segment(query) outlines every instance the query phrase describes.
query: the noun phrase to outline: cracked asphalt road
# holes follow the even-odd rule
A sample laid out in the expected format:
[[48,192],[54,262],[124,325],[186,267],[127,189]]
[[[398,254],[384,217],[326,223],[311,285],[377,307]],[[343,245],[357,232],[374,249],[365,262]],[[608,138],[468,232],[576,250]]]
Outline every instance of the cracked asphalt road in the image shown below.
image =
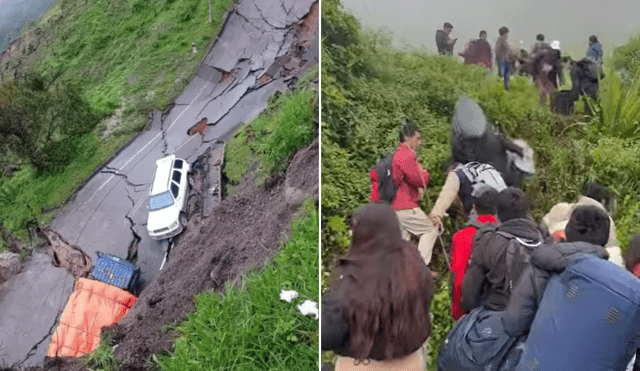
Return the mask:
[[[230,14],[221,33],[193,78],[167,111],[153,113],[149,130],[142,133],[94,176],[59,213],[50,226],[70,243],[79,247],[95,262],[98,251],[131,258],[129,249],[137,246],[137,263],[142,269],[143,288],[157,276],[168,242],[151,240],[146,230],[147,210],[145,204],[156,160],[171,153],[191,163],[211,145],[220,145],[219,140],[226,140],[239,126],[255,117],[266,107],[268,97],[277,91],[287,89],[287,78],[282,76],[282,67],[277,62],[282,56],[293,56],[302,73],[309,67],[318,65],[319,40],[317,31],[303,54],[294,56],[295,26],[318,2],[313,0],[240,0]],[[46,264],[47,256],[36,251],[21,273],[0,287],[0,364],[12,364],[25,360],[24,366],[41,365],[50,339],[49,332],[59,312],[63,309],[72,287],[73,279],[65,270]],[[187,136],[187,130],[203,117],[207,117],[209,125],[204,135]],[[266,83],[260,79],[268,70],[270,74]],[[43,339],[42,343],[33,351],[33,346]]]

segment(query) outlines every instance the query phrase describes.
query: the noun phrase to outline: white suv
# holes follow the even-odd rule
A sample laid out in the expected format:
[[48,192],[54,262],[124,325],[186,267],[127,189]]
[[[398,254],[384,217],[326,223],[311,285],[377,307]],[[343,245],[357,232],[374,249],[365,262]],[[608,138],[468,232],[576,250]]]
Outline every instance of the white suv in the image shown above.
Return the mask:
[[190,170],[190,166],[185,160],[177,158],[173,154],[156,161],[156,167],[153,178],[147,206],[149,211],[147,229],[150,237],[157,240],[168,238],[178,235],[185,227],[187,223],[187,217],[186,212],[188,191],[188,174]]

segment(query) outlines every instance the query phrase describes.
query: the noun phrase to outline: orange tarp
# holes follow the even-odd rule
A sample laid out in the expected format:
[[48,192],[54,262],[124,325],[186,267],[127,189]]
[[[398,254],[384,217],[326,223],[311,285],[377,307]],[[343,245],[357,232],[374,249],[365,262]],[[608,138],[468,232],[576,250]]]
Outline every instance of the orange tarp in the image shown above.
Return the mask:
[[47,352],[49,357],[79,357],[90,353],[99,346],[101,330],[103,326],[108,326],[118,321],[127,314],[130,309],[135,305],[137,298],[128,292],[105,283],[83,278],[77,281],[75,290],[71,295],[62,315]]

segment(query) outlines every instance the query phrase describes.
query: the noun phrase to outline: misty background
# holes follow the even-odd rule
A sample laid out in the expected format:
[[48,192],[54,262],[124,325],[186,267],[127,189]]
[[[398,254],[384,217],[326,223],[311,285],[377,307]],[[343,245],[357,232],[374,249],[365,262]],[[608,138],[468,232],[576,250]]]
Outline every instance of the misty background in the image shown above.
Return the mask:
[[20,36],[26,24],[30,21],[37,22],[57,0],[0,0],[0,51],[5,50],[9,42]]
[[640,22],[637,17],[640,12],[640,1],[620,0],[595,1],[591,0],[567,0],[563,1],[543,0],[536,1],[522,0],[486,0],[482,1],[460,0],[439,1],[429,0],[417,1],[413,0],[342,0],[343,6],[359,19],[363,26],[371,28],[381,28],[392,32],[395,46],[425,49],[436,53],[435,31],[442,28],[444,22],[450,22],[454,27],[450,37],[459,39],[454,48],[454,56],[463,51],[464,46],[470,39],[477,38],[480,30],[486,30],[493,48],[498,37],[498,29],[502,26],[506,26],[510,29],[508,41],[512,46],[519,47],[522,39],[524,48],[529,51],[538,33],[544,34],[546,43],[555,40],[560,40],[563,55],[569,55],[574,59],[580,59],[585,56],[589,35],[596,35],[603,46],[605,57],[611,54],[614,47],[625,43],[629,37],[640,33]]

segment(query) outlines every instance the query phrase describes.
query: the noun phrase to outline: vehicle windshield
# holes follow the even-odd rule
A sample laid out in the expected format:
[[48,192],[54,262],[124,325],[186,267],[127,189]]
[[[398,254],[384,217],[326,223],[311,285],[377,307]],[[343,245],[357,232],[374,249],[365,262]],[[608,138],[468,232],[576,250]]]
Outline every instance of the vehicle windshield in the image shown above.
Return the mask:
[[162,209],[170,206],[174,204],[174,199],[169,191],[165,191],[165,192],[155,195],[149,197],[148,203],[149,211],[154,211]]

